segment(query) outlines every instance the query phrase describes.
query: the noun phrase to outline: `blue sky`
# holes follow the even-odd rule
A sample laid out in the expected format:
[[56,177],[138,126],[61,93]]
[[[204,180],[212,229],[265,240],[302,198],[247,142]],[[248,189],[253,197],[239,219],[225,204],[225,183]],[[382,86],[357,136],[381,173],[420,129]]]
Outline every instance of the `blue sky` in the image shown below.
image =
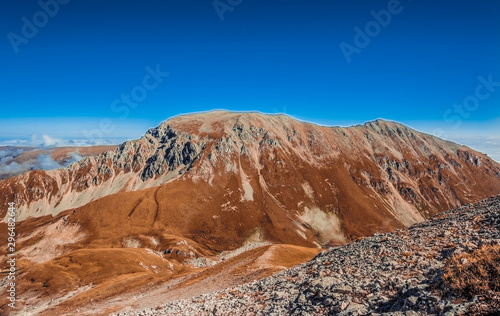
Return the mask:
[[500,1],[431,1],[427,0],[355,1],[300,0],[262,1],[231,0],[203,1],[140,1],[54,0],[30,1],[20,0],[4,5],[0,13],[2,39],[0,45],[2,113],[0,117],[0,142],[13,143],[19,139],[31,140],[42,139],[44,134],[56,139],[107,140],[111,142],[140,136],[149,128],[170,117],[182,113],[220,109],[274,113],[283,112],[300,119],[328,125],[349,125],[380,118],[402,122],[415,128],[466,144],[483,151],[500,161],[500,40]]

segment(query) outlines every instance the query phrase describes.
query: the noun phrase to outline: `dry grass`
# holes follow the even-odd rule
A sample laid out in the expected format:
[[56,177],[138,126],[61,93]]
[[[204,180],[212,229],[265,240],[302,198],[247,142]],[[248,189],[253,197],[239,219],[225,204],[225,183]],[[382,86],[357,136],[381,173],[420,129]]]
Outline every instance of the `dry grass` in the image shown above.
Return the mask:
[[445,267],[443,273],[443,280],[445,287],[455,295],[468,298],[471,298],[476,295],[487,294],[500,291],[500,245],[494,245],[490,246],[484,246],[470,253],[461,253],[452,256]]

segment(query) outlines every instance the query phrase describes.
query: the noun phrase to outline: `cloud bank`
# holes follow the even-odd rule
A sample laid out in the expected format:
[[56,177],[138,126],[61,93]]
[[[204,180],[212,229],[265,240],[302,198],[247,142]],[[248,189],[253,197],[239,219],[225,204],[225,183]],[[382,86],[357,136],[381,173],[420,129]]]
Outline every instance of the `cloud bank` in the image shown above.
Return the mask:
[[[50,151],[43,151],[38,154],[34,154],[35,156],[30,159],[25,158],[21,159],[20,155],[31,151],[40,150],[37,148],[26,148],[4,147],[0,149],[0,179],[2,179],[25,172],[33,170],[50,170],[57,169],[69,166],[69,165],[82,159],[83,157],[76,152],[72,152],[69,157],[59,162],[52,158]],[[46,138],[47,144],[53,144],[54,140]]]

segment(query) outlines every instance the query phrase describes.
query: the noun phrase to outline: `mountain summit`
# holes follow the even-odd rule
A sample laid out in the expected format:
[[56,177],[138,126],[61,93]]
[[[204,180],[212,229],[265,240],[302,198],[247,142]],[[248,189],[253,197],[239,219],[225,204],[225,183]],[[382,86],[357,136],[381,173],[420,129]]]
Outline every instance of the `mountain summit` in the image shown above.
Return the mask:
[[[471,149],[418,132],[398,123],[379,120],[348,128],[320,126],[297,121],[285,115],[272,115],[216,111],[175,117],[148,131],[142,138],[121,144],[114,150],[95,157],[88,157],[62,170],[31,172],[0,182],[1,199],[3,203],[15,201],[19,209],[18,219],[49,214],[55,215],[64,210],[79,207],[99,198],[116,193],[145,189],[182,182],[191,184],[190,191],[182,194],[192,198],[204,193],[202,188],[233,189],[227,208],[235,207],[240,211],[238,204],[250,205],[259,209],[278,208],[286,213],[294,212],[314,221],[315,215],[335,217],[348,237],[370,234],[381,229],[386,230],[411,224],[444,210],[500,193],[500,166],[488,157]],[[4,218],[6,210],[1,210],[0,217]]]

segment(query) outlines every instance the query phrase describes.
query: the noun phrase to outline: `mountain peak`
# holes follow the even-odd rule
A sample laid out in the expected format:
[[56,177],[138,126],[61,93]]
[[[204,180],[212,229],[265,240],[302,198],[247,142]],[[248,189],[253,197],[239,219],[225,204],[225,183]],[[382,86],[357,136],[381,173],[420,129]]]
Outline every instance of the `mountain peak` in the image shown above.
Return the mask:
[[[500,192],[500,166],[486,156],[469,148],[440,140],[429,135],[420,133],[399,123],[380,119],[351,127],[327,127],[299,121],[283,114],[268,115],[257,112],[212,111],[174,117],[149,130],[141,139],[126,142],[109,152],[82,160],[65,169],[53,171],[41,181],[34,171],[0,184],[0,191],[5,190],[4,200],[9,197],[19,203],[20,218],[58,213],[69,208],[78,207],[93,200],[119,192],[150,188],[181,179],[212,184],[219,175],[237,175],[245,199],[251,201],[256,191],[268,192],[280,184],[274,178],[265,179],[284,167],[296,174],[288,181],[305,186],[304,192],[313,192],[311,182],[322,183],[337,190],[342,187],[354,186],[350,191],[365,195],[368,191],[379,199],[377,203],[367,201],[352,207],[360,210],[368,207],[376,214],[377,209],[408,210],[404,215],[383,215],[396,217],[392,226],[405,225],[422,219],[444,208],[471,201],[471,195],[485,197]],[[492,181],[472,181],[476,187],[465,186],[458,191],[451,183],[467,183],[481,175]],[[309,209],[324,204],[310,202]],[[33,191],[25,191],[24,186],[33,186]],[[290,201],[283,200],[278,203],[286,206]],[[75,193],[89,192],[75,198]],[[295,184],[292,191],[286,193],[294,196]],[[336,205],[338,201],[329,201],[330,205]],[[321,196],[332,194],[324,191]],[[286,194],[278,191],[272,194],[276,194]],[[437,194],[439,198],[430,198]]]
[[331,126],[319,125],[315,123],[300,120],[283,113],[269,114],[255,111],[249,112],[243,112],[223,110],[213,110],[213,111],[185,114],[172,117],[160,124],[159,128],[165,128],[168,126],[193,131],[197,130],[203,132],[212,131],[216,128],[227,127],[232,127],[237,123],[250,127],[251,126],[272,130],[276,128],[283,128],[287,129],[299,125],[306,127],[326,129],[349,130],[356,127],[366,127],[376,131],[385,130],[391,132],[398,131],[415,131],[402,123],[379,118],[359,125],[355,125],[347,127]]

